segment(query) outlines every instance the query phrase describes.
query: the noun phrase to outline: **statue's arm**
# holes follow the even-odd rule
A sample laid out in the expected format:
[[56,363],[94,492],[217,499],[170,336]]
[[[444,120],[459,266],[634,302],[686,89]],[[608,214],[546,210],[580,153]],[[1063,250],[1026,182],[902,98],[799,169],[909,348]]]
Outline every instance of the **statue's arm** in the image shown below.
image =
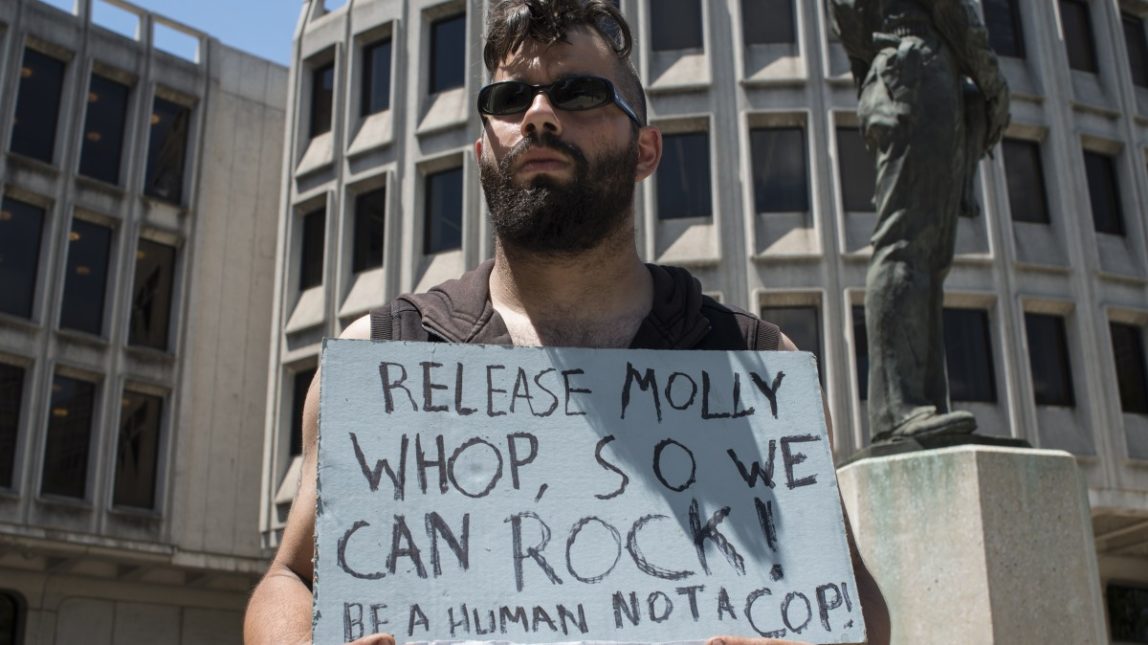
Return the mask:
[[991,98],[1003,91],[1007,91],[1007,85],[999,66],[998,60],[990,45],[988,32],[979,15],[974,0],[933,0],[931,9],[934,24],[946,41],[955,51],[963,71],[971,78],[985,96]]
[[1009,121],[1009,91],[1007,82],[1000,68],[998,58],[989,43],[989,34],[977,10],[975,0],[925,0],[931,4],[932,19],[936,28],[957,56],[962,71],[972,79],[987,101],[988,119],[986,150],[999,141]]

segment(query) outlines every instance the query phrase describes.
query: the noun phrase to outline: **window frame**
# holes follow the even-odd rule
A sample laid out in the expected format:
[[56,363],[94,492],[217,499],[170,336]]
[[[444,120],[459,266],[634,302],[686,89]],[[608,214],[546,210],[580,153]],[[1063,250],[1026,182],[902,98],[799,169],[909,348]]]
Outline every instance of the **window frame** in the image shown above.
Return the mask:
[[[442,93],[465,88],[467,84],[467,73],[468,67],[467,60],[470,54],[467,47],[466,38],[469,26],[467,6],[463,4],[460,10],[453,6],[448,10],[425,17],[427,43],[426,56],[426,95],[435,96]],[[453,82],[454,78],[440,79],[438,66],[439,44],[440,33],[438,29],[446,23],[450,23],[460,20],[464,36],[464,41],[461,47],[462,60],[459,64],[461,68],[461,83],[447,85],[448,82]]]
[[[1045,151],[1044,142],[1030,139],[1007,137],[1001,141],[1001,161],[1005,176],[1005,182],[1006,200],[1009,206],[1009,215],[1012,222],[1021,223],[1051,225],[1052,218],[1044,156]],[[1010,186],[1012,182],[1009,169],[1010,147],[1014,150],[1023,147],[1026,153],[1026,161],[1035,159],[1038,186],[1015,196]],[[1014,199],[1019,203],[1026,203],[1028,196],[1034,192],[1039,187],[1043,219],[1035,219],[1027,217],[1018,218],[1018,210],[1022,212],[1028,212],[1033,209],[1017,209]],[[1017,177],[1018,182],[1025,178]],[[1014,164],[1014,172],[1018,171]]]
[[23,151],[16,150],[12,147],[16,140],[17,129],[15,123],[20,114],[20,97],[25,94],[20,89],[22,78],[16,83],[16,95],[13,107],[13,127],[6,145],[6,150],[22,157],[36,160],[51,165],[56,165],[60,143],[60,128],[62,113],[65,101],[65,91],[69,83],[73,59],[56,56],[41,48],[34,46],[32,42],[25,42],[21,53],[20,64],[21,74],[24,67],[25,55],[30,51],[37,55],[53,61],[60,64],[59,86],[56,90],[54,104],[55,117],[51,135],[47,148],[48,157],[46,159],[40,156]]
[[[1148,29],[1145,24],[1148,17],[1124,11],[1120,11],[1122,35],[1128,58],[1130,79],[1135,87],[1148,90]],[[1136,46],[1130,41],[1130,35],[1136,37]],[[1129,29],[1135,30],[1136,34],[1130,34]],[[1136,62],[1139,57],[1139,64]]]
[[[806,213],[812,211],[811,176],[808,129],[805,124],[778,123],[754,126],[749,129],[748,143],[750,159],[750,171],[753,194],[753,211],[755,215],[781,213]],[[782,157],[787,158],[794,152],[785,147],[787,135],[798,134],[799,142],[796,152],[800,154],[803,168],[801,186],[777,186],[765,180],[771,178],[759,172],[759,155],[765,155],[758,146],[771,139],[780,150]],[[770,194],[792,192],[798,203],[790,205],[783,200],[768,200]],[[775,173],[772,178],[776,180],[784,179]],[[780,207],[794,205],[800,208]],[[759,176],[764,181],[759,184]],[[772,203],[780,203],[775,207]]]
[[[1123,184],[1120,174],[1120,155],[1085,147],[1082,152],[1085,169],[1084,176],[1086,183],[1090,215],[1095,233],[1124,237],[1128,235],[1127,214],[1124,207],[1122,188]],[[1114,211],[1106,214],[1104,221],[1098,219],[1098,205],[1102,205],[1093,184],[1094,179],[1098,181],[1104,181],[1106,185],[1098,187],[1110,191],[1110,201]],[[1099,172],[1104,173],[1103,177],[1095,175]],[[1090,159],[1094,161],[1090,165]]]
[[[1108,319],[1109,334],[1120,409],[1123,414],[1148,415],[1148,356],[1145,345],[1145,329],[1143,324],[1121,320]],[[1134,340],[1132,349],[1135,355],[1133,362],[1135,374],[1131,377],[1139,383],[1125,381],[1122,377],[1126,374],[1121,368],[1122,364],[1121,356],[1118,352],[1118,328],[1131,333]],[[1126,396],[1129,390],[1140,390],[1134,394],[1141,397],[1137,400],[1129,400]]]
[[[193,165],[194,141],[197,135],[197,117],[198,101],[157,87],[151,98],[149,117],[149,125],[147,129],[142,191],[145,197],[180,206],[186,203],[188,196],[188,185]],[[183,153],[179,161],[179,186],[175,198],[164,196],[152,189],[157,178],[154,174],[152,152],[152,137],[157,105],[159,101],[185,109],[187,124],[184,134]]]
[[[378,35],[363,43],[359,48],[359,96],[358,115],[359,119],[366,119],[390,110],[394,107],[393,103],[395,86],[395,58],[394,54],[395,44],[395,35],[392,29],[388,29],[385,33]],[[388,82],[385,94],[385,105],[377,109],[371,109],[372,89],[374,85],[372,72],[376,71],[371,53],[384,46],[389,47],[386,76]]]
[[[1024,326],[1025,340],[1028,355],[1029,371],[1033,404],[1038,407],[1076,408],[1079,402],[1076,390],[1077,384],[1073,376],[1072,344],[1069,337],[1068,320],[1066,314],[1032,310],[1024,310],[1022,322]],[[1036,356],[1047,357],[1059,352],[1063,350],[1064,368],[1058,376],[1059,386],[1064,387],[1064,396],[1059,398],[1049,398],[1040,391],[1035,373],[1047,374],[1049,371],[1038,369],[1044,366],[1034,364],[1034,360],[1040,360]],[[1032,329],[1029,322],[1035,317],[1040,320],[1056,321],[1056,327],[1052,330],[1058,347],[1034,347]],[[1040,349],[1040,354],[1034,353],[1034,349]]]
[[111,477],[108,494],[108,508],[113,511],[130,513],[159,514],[163,511],[163,500],[165,469],[165,457],[171,417],[171,394],[167,392],[157,392],[144,385],[130,382],[124,384],[119,398],[121,402],[129,393],[158,400],[159,408],[155,431],[154,461],[151,486],[152,503],[150,507],[125,505],[117,502],[117,494],[119,483],[121,442],[124,422],[122,405],[116,416],[117,420],[113,433],[115,440],[115,458],[111,471]]
[[[351,274],[356,275],[369,271],[381,269],[385,266],[387,255],[387,222],[389,214],[390,192],[386,181],[377,185],[365,186],[351,194],[354,207],[352,215],[350,244],[351,250]],[[377,264],[366,264],[366,260],[361,258],[360,253],[363,246],[363,233],[360,229],[360,217],[365,199],[381,193],[382,207],[380,230],[382,238],[380,245],[379,260]]]
[[[945,306],[942,311],[946,342],[946,381],[949,386],[950,400],[955,403],[972,403],[992,405],[1000,405],[1001,399],[996,371],[996,354],[993,342],[993,326],[991,310],[983,307],[969,306]],[[979,327],[965,333],[980,335],[984,345],[981,355],[985,356],[984,365],[988,373],[971,375],[981,377],[981,382],[987,383],[991,398],[957,398],[953,392],[953,362],[950,358],[948,339],[951,329],[952,316],[975,316]],[[969,348],[978,350],[982,348]]]
[[[311,289],[323,287],[326,281],[327,238],[328,220],[331,211],[327,199],[302,206],[296,210],[298,243],[299,252],[298,259],[298,275],[296,285],[298,292],[302,293]],[[308,245],[308,218],[321,213],[321,225],[317,228],[321,235],[321,241],[317,244]],[[312,249],[319,251],[318,264],[318,281],[315,282],[308,267],[309,253]]]
[[[133,126],[136,120],[134,116],[135,103],[138,90],[136,80],[119,71],[95,64],[88,75],[86,99],[83,103],[85,107],[80,124],[80,143],[76,171],[80,177],[125,189],[127,183],[124,170],[132,156],[132,151],[127,149],[130,142],[134,140]],[[122,113],[116,124],[119,129],[118,145],[115,146],[114,165],[110,159],[89,161],[88,152],[88,143],[99,143],[103,138],[94,141],[88,138],[93,134],[89,131],[92,106],[97,103],[91,101],[91,97],[96,95],[94,89],[97,77],[104,82],[124,88]],[[85,164],[94,163],[96,168],[107,168],[112,175],[98,176],[85,170]]]
[[[308,105],[308,116],[306,132],[309,140],[332,133],[337,120],[335,105],[338,89],[337,61],[333,56],[306,65],[309,81],[309,92],[306,98]],[[331,76],[331,88],[325,116],[326,124],[319,124],[319,117],[322,112],[317,109],[320,105],[320,75],[329,72]]]
[[11,456],[11,479],[10,484],[6,486],[0,481],[0,491],[16,493],[20,490],[20,479],[22,472],[22,457],[24,453],[28,435],[25,430],[29,423],[29,413],[32,403],[32,387],[29,387],[29,381],[35,369],[35,365],[33,361],[16,356],[0,355],[0,367],[20,370],[21,374],[20,390],[15,401],[17,405]]
[[[690,3],[688,7],[673,7],[671,11],[647,12],[649,27],[649,50],[655,54],[670,52],[693,52],[706,50],[706,21],[704,0],[676,0],[680,2]],[[697,31],[689,34],[691,40],[686,41],[682,38],[665,40],[666,36],[660,35],[659,28],[665,25],[656,21],[656,16],[671,15],[676,16],[669,21],[677,24],[696,25]],[[694,14],[694,6],[696,6],[696,20],[691,20]],[[692,41],[693,35],[697,37],[697,44]]]
[[96,216],[92,216],[85,211],[76,211],[68,221],[66,241],[69,246],[72,241],[71,237],[76,222],[81,221],[88,225],[108,229],[109,233],[108,248],[106,256],[105,278],[101,291],[101,311],[99,319],[99,328],[97,332],[64,325],[65,310],[68,300],[68,279],[70,275],[71,247],[66,245],[63,251],[63,265],[65,274],[62,278],[63,283],[56,327],[62,333],[79,334],[101,338],[107,337],[109,319],[112,313],[109,303],[109,293],[118,279],[116,258],[119,251],[119,222]]
[[[92,461],[98,457],[99,448],[97,444],[100,422],[104,412],[103,401],[104,388],[108,386],[107,379],[95,374],[90,374],[58,364],[52,372],[46,397],[45,413],[43,437],[41,441],[39,460],[39,475],[36,487],[36,498],[45,502],[91,506],[95,471]],[[54,385],[59,377],[90,385],[92,389],[90,418],[87,430],[88,435],[82,486],[82,496],[76,497],[56,492],[45,492],[45,476],[48,470],[49,444],[51,437],[51,418],[55,416],[52,410]]]
[[[837,177],[840,187],[842,213],[876,213],[876,208],[874,201],[876,190],[876,161],[873,155],[865,146],[865,142],[859,126],[839,124],[834,129],[834,140],[836,147]],[[853,139],[860,145],[860,151],[866,155],[869,163],[865,165],[865,178],[872,180],[866,183],[869,187],[866,192],[869,196],[864,209],[855,209],[851,207],[859,204],[852,204],[850,184],[845,180],[846,159],[843,153],[845,148],[841,144],[844,139]],[[850,165],[848,170],[853,171],[854,167]]]
[[[747,47],[758,46],[785,45],[797,45],[799,41],[798,24],[798,13],[797,0],[739,0],[740,16],[740,26],[743,45]],[[745,7],[751,3],[765,5],[769,3],[776,3],[783,4],[788,7],[788,38],[780,39],[751,40],[747,26],[751,21],[751,17],[756,17],[760,15],[769,15],[771,6],[764,6],[750,10]],[[759,20],[756,24],[764,22]]]
[[[1065,51],[1071,70],[1099,75],[1100,69],[1099,53],[1097,47],[1097,35],[1095,29],[1095,22],[1092,18],[1092,4],[1090,0],[1058,0],[1057,8],[1064,41]],[[1070,22],[1066,20],[1064,8],[1066,4],[1079,8],[1083,12],[1079,15],[1083,21],[1081,25],[1070,27]],[[1081,50],[1074,49],[1070,40],[1075,36],[1084,36],[1088,39],[1086,43],[1076,43],[1087,47]],[[1072,53],[1079,50],[1083,58],[1082,60]]]
[[[144,229],[136,240],[131,287],[130,291],[128,327],[124,342],[128,348],[159,351],[170,354],[174,352],[173,346],[177,335],[176,331],[179,318],[178,314],[182,264],[182,247],[179,240],[167,240]],[[171,249],[170,282],[167,286],[168,298],[166,315],[167,319],[163,334],[164,341],[161,346],[134,342],[132,334],[139,277],[138,272],[141,248],[145,242]]]
[[[421,252],[427,257],[462,250],[466,244],[466,174],[464,162],[437,164],[432,167],[424,168],[421,174],[422,196],[421,229],[423,236]],[[433,179],[449,172],[459,172],[459,242],[458,246],[446,246],[432,248],[432,211],[435,207],[431,185]]]
[[[672,125],[663,129],[663,150],[661,162],[655,172],[652,190],[654,195],[655,218],[657,222],[699,220],[713,222],[716,218],[714,167],[713,141],[712,132],[708,122],[703,125],[687,125],[679,128]],[[674,195],[663,194],[672,185],[669,181],[663,184],[663,172],[670,173],[670,141],[679,137],[700,137],[704,140],[704,156],[706,172],[702,173],[687,173],[691,176],[703,177],[709,200],[698,200],[697,206],[705,207],[706,213],[698,213],[687,210],[673,215],[665,215],[664,203],[683,204],[686,200],[674,199]],[[681,158],[686,161],[702,158],[696,155],[690,155],[683,153]],[[688,194],[688,190],[682,189],[683,194]]]
[[0,218],[5,216],[1,213],[8,212],[5,207],[10,200],[40,211],[40,221],[38,237],[34,246],[35,260],[32,266],[32,271],[27,316],[12,312],[0,310],[0,315],[13,317],[32,322],[37,322],[38,305],[40,301],[40,280],[46,259],[45,254],[45,245],[49,240],[51,228],[50,224],[52,210],[50,206],[39,202],[39,200],[31,200],[18,191],[12,192],[0,192]]
[[[1007,12],[1012,33],[1010,34],[1021,55],[1003,54],[993,41],[992,31],[988,30],[990,43],[996,53],[1000,56],[1023,60],[1027,60],[1028,48],[1024,32],[1024,21],[1018,0],[998,0],[1007,4]],[[987,2],[991,0],[981,0],[982,8],[982,14],[985,18],[986,30],[989,26]]]

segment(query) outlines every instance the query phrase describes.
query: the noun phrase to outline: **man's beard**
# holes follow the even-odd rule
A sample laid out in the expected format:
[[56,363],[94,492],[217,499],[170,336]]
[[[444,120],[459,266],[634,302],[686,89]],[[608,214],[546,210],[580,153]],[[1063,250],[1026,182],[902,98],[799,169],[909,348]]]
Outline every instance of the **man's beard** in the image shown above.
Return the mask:
[[[500,163],[484,157],[480,162],[481,180],[496,234],[503,245],[530,252],[575,253],[592,249],[629,222],[635,185],[634,180],[637,161],[636,138],[632,138],[629,146],[616,153],[605,153],[591,164],[579,149],[548,132],[523,139]],[[515,161],[529,149],[548,147],[563,153],[574,162],[573,177],[566,183],[543,174],[535,176],[524,186],[513,185],[512,169]]]

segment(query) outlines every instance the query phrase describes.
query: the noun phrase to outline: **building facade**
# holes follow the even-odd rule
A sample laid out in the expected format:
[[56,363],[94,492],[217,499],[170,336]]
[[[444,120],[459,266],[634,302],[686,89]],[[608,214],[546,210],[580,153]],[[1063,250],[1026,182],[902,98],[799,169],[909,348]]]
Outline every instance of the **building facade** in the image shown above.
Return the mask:
[[[1145,0],[982,0],[982,10],[1013,93],[1012,124],[995,156],[982,162],[976,186],[981,215],[960,220],[956,260],[946,286],[946,339],[954,405],[974,412],[986,434],[1024,438],[1039,448],[1066,450],[1076,456],[1088,484],[1102,578],[1116,615],[1145,598],[1148,581],[1148,390],[1144,338],[1148,317],[1148,54]],[[636,213],[641,253],[647,260],[689,266],[710,294],[778,322],[800,346],[817,354],[832,416],[836,455],[842,459],[867,444],[866,363],[863,300],[869,236],[875,223],[872,162],[859,137],[854,83],[823,3],[792,0],[620,0],[638,41],[633,56],[649,94],[650,120],[666,134],[662,167],[638,192]],[[453,0],[305,1],[292,64],[273,323],[261,523],[265,546],[274,546],[298,478],[300,406],[325,336],[335,336],[356,318],[402,292],[425,289],[492,256],[492,239],[471,147],[482,128],[472,98],[488,79],[480,57],[486,2]],[[1112,623],[1114,641],[1148,643],[1148,635]]]
[[[264,412],[288,69],[224,46],[207,35],[120,1],[80,0],[72,13],[32,0],[10,0],[0,4],[0,341],[0,643],[239,643],[246,594],[266,566],[258,529]],[[132,38],[98,24],[99,11],[114,11],[136,24]],[[182,58],[163,49],[172,34],[191,44],[192,56]]]

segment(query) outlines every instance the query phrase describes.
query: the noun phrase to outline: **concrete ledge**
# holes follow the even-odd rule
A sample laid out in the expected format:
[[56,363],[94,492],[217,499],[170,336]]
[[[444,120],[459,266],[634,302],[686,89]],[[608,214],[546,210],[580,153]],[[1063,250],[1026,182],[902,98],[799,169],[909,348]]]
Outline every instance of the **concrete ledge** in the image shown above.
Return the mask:
[[840,487],[859,549],[889,604],[894,644],[944,644],[1107,643],[1104,614],[1086,489],[1073,457],[1065,452],[977,445],[865,459],[851,463],[837,471]]

